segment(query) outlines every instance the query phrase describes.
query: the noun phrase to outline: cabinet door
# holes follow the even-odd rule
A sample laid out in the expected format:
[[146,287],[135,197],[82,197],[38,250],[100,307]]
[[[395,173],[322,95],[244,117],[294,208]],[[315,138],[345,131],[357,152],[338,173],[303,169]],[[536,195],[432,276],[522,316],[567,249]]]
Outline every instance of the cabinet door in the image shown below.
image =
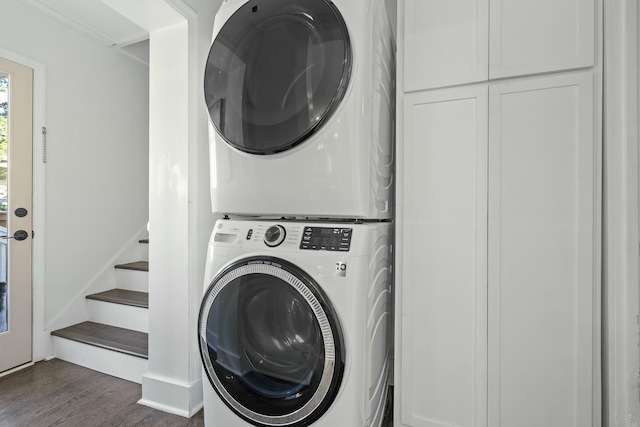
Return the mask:
[[488,0],[405,0],[404,5],[404,78],[405,92],[472,82],[486,81],[488,77]]
[[487,235],[487,129],[488,87],[484,85],[410,94],[404,98],[404,119],[403,190],[401,222],[403,238],[402,255],[398,257],[402,271],[402,289],[398,301],[400,344],[396,374],[396,397],[400,403],[399,414],[401,425],[417,427],[484,427],[487,419]]
[[596,5],[594,0],[491,0],[490,7],[490,78],[496,78],[562,70],[590,66],[594,65],[595,45],[595,15]]
[[598,382],[597,355],[599,351],[597,319],[594,313],[599,308],[598,207],[599,144],[594,134],[594,78],[592,72],[577,73],[497,84],[490,87],[489,183],[489,425],[493,427],[582,427],[599,425],[591,411],[599,405],[596,391]]

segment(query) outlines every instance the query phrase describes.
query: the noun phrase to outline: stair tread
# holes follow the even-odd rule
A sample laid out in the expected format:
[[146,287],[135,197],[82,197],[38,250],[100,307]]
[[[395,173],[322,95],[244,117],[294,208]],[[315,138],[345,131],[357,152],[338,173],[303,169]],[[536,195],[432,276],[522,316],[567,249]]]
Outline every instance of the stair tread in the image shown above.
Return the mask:
[[149,297],[147,292],[142,292],[116,288],[95,294],[87,295],[85,298],[99,301],[144,308],[148,308],[148,299]]
[[148,360],[148,334],[127,329],[87,321],[51,332],[52,335],[95,346],[138,357]]
[[127,263],[115,265],[116,270],[117,269],[124,269],[142,271],[149,271],[149,262],[147,261],[137,261],[135,262]]

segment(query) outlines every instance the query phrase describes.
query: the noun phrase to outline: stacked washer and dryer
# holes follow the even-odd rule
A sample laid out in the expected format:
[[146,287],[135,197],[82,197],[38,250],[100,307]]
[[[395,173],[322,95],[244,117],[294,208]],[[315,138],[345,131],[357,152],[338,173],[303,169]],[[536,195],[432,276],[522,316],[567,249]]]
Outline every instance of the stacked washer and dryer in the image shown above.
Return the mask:
[[205,424],[210,427],[283,426],[381,426],[386,402],[391,349],[394,152],[395,43],[389,11],[393,17],[396,0],[225,0],[216,16],[211,47],[205,71],[205,97],[210,117],[211,198],[214,212],[224,215],[216,224],[210,239],[205,276],[205,291],[200,311],[198,331],[203,370]]

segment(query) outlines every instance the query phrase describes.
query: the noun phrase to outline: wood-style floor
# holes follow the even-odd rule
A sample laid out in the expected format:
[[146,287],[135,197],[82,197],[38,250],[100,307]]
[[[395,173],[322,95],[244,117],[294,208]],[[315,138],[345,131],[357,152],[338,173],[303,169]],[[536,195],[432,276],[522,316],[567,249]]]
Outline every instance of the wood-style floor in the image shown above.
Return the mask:
[[[192,427],[204,426],[203,410],[199,411],[195,416],[189,419],[169,414],[136,403],[141,398],[141,385],[107,375],[57,359],[49,361],[38,362],[33,366],[0,378],[0,427],[101,427],[114,426],[133,427],[137,426]],[[388,403],[383,427],[392,426],[391,399]]]
[[51,426],[70,427],[144,426],[189,427],[204,426],[203,412],[201,411],[190,419],[165,413],[136,403],[141,398],[141,385],[123,380],[59,360],[54,359],[50,361],[37,362],[34,366],[0,378],[0,427],[47,427]]

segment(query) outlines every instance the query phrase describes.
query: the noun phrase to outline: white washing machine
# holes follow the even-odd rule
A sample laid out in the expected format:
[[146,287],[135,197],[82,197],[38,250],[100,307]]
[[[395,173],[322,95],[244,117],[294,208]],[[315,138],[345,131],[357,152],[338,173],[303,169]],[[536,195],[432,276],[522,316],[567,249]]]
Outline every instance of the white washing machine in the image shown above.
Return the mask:
[[210,119],[211,194],[213,211],[229,215],[240,214],[301,218],[339,218],[392,219],[393,200],[395,87],[395,41],[388,10],[395,11],[396,0],[225,0],[216,16],[211,47],[206,66],[204,88]]
[[204,373],[204,409],[205,425],[230,427],[263,426],[381,426],[386,401],[390,352],[391,292],[391,226],[387,223],[361,224],[350,223],[284,222],[221,220],[216,223],[209,246],[204,296],[199,315],[199,341]]

